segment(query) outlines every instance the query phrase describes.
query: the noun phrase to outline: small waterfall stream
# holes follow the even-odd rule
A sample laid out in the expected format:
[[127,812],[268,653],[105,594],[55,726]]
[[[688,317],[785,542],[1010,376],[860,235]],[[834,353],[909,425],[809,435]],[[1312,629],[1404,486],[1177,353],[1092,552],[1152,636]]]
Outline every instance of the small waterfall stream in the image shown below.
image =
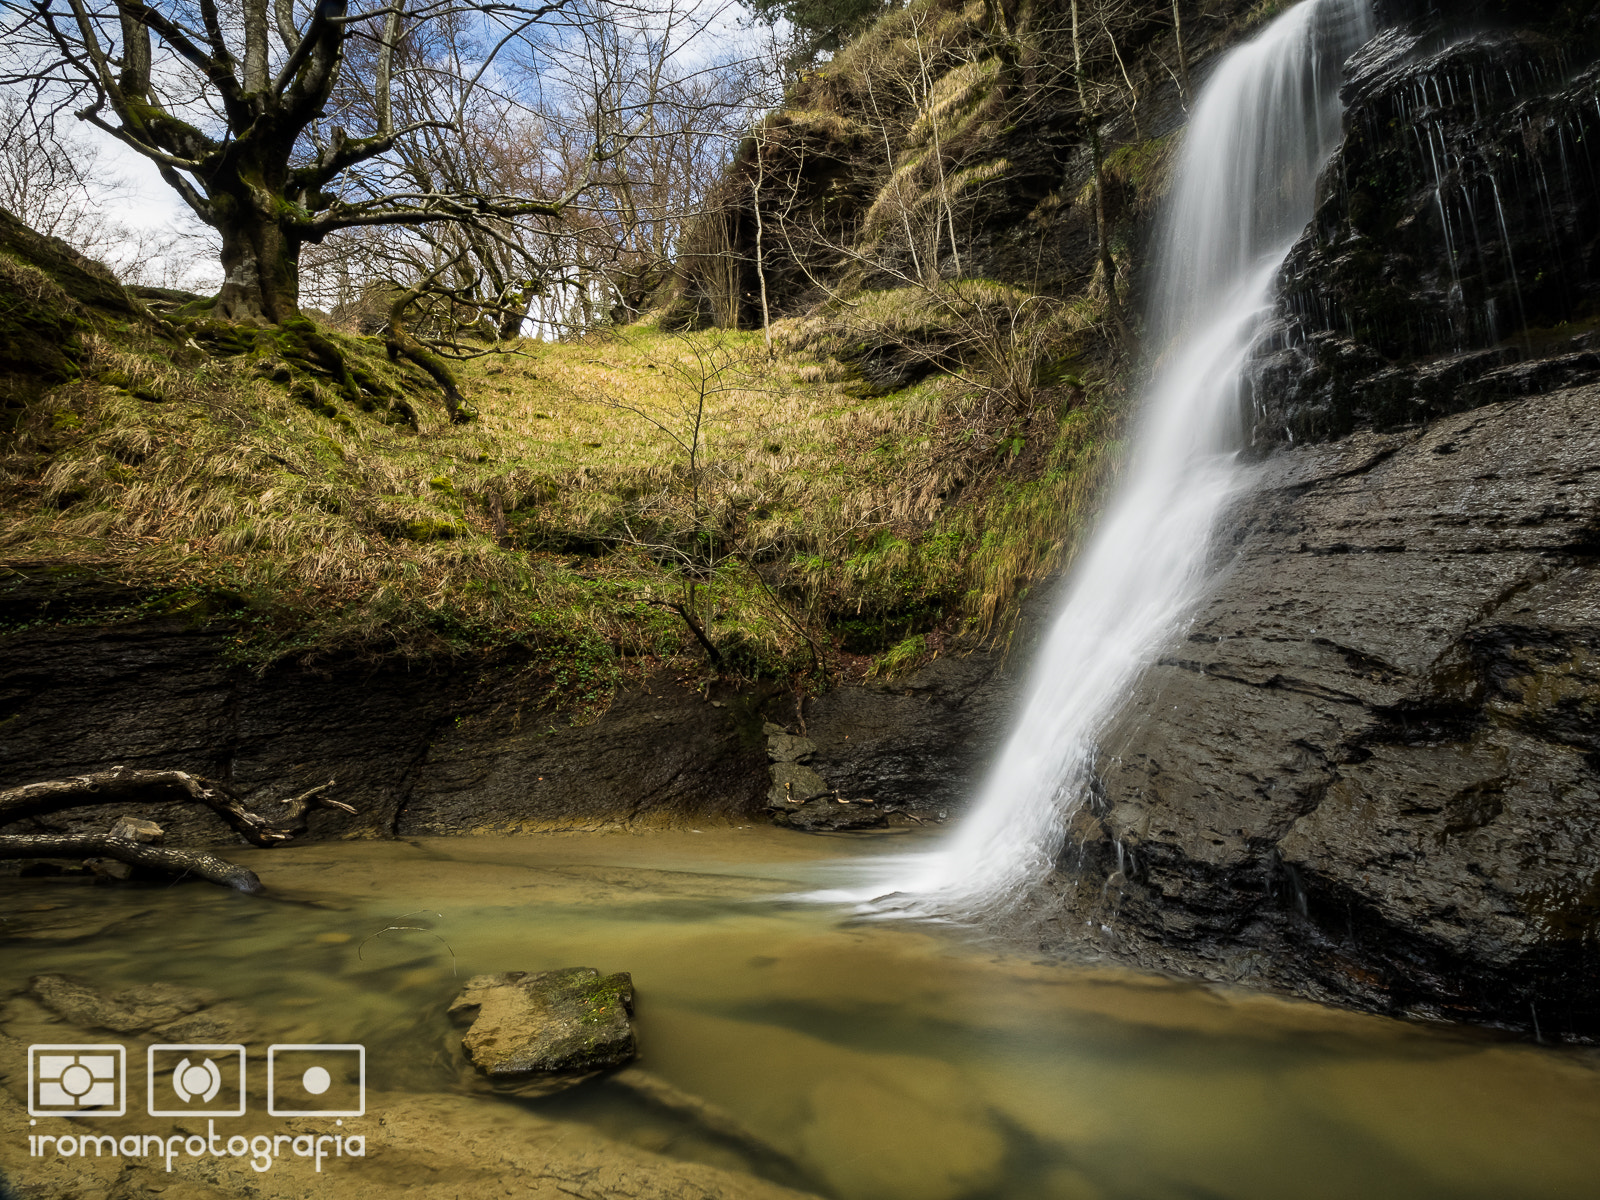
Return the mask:
[[1316,180],[1341,138],[1340,66],[1373,31],[1368,0],[1304,0],[1221,61],[1203,90],[1187,131],[1161,235],[1147,340],[1157,355],[1123,482],[1080,560],[1039,660],[1026,706],[971,813],[935,853],[895,861],[858,900],[894,890],[896,911],[961,916],[990,910],[1015,900],[1051,868],[1062,848],[1065,824],[1086,793],[1099,738],[1143,668],[1194,607],[1206,582],[1214,528],[1242,485],[1240,373],[1274,297],[1274,284],[1289,250],[1313,216]]

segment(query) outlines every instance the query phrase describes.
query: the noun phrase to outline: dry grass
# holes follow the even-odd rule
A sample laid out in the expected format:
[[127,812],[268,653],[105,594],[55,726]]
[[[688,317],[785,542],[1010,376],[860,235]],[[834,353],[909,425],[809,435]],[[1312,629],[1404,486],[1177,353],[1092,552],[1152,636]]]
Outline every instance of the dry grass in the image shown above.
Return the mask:
[[[423,395],[417,433],[338,407],[333,418],[309,410],[239,357],[177,367],[156,348],[91,338],[84,379],[54,388],[32,406],[0,464],[0,551],[8,560],[65,565],[135,583],[164,606],[236,621],[241,661],[339,652],[435,654],[485,646],[519,646],[597,702],[630,663],[699,654],[673,604],[686,604],[744,674],[802,673],[815,669],[815,646],[870,654],[897,647],[882,669],[904,670],[928,628],[998,634],[1030,581],[1059,565],[1103,470],[1105,419],[1078,388],[1059,422],[1061,394],[1041,409],[1025,437],[1053,449],[1021,455],[1017,430],[986,419],[980,397],[946,375],[886,396],[860,386],[845,365],[813,349],[817,330],[795,320],[775,327],[775,358],[757,333],[666,334],[650,325],[570,344],[531,344],[462,365],[463,383],[480,419],[456,427]],[[904,295],[867,296],[853,319],[892,330],[927,318]],[[340,339],[368,370],[420,387],[376,354],[374,344]]]

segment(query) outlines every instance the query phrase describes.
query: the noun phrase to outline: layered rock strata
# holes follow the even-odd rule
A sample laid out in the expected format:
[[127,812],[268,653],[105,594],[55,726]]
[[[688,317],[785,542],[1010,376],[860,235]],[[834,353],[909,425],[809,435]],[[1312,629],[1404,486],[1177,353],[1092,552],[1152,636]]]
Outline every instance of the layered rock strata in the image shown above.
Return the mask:
[[1493,405],[1402,434],[1366,434],[1273,457],[1232,525],[1227,566],[1188,628],[1166,647],[1101,743],[1096,794],[1075,818],[1054,892],[1053,944],[1097,944],[1126,959],[1229,979],[1253,979],[1379,1010],[1495,1022],[1552,1037],[1600,1035],[1600,520],[1600,387]]

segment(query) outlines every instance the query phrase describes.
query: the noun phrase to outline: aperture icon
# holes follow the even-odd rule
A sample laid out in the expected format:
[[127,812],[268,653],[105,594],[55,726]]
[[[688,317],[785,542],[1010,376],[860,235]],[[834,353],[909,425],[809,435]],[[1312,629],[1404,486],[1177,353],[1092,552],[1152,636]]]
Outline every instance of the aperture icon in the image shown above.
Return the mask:
[[37,1044],[29,1047],[29,1115],[34,1116],[76,1116],[89,1117],[122,1116],[125,1112],[125,1048],[120,1045],[85,1045]]
[[148,1112],[153,1116],[197,1116],[222,1117],[241,1116],[245,1111],[245,1046],[237,1044],[174,1044],[150,1046],[147,1057]]

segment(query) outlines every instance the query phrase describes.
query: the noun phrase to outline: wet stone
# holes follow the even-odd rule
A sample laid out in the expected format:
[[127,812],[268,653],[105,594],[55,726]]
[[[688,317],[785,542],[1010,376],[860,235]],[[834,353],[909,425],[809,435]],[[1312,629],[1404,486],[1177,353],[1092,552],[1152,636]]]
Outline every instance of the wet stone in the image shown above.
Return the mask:
[[817,751],[817,745],[807,738],[785,734],[768,736],[767,751],[769,761],[776,763],[802,763],[810,761]]
[[568,1086],[598,1071],[626,1063],[638,1054],[632,1023],[633,989],[630,974],[623,972],[603,976],[595,968],[577,967],[537,973],[513,972],[472,977],[448,1010],[451,1016],[471,1023],[461,1042],[468,1059],[484,1074],[496,1082],[534,1083],[553,1088]]
[[774,815],[775,823],[801,830],[816,832],[883,828],[888,824],[887,813],[867,801],[842,802],[830,797],[821,797]]
[[109,994],[100,991],[87,981],[68,975],[43,974],[30,979],[29,992],[35,999],[68,1022],[88,1028],[98,1028],[126,1034],[143,1032],[170,1024],[199,1011],[215,1001],[216,995],[201,990],[163,983],[144,984]]
[[154,822],[137,818],[122,816],[114,823],[109,832],[110,837],[141,843],[159,842],[164,836],[164,830]]
[[772,808],[784,809],[795,803],[803,803],[830,791],[826,782],[815,770],[801,764],[789,762],[776,762],[770,768],[772,784],[768,794],[768,805]]

